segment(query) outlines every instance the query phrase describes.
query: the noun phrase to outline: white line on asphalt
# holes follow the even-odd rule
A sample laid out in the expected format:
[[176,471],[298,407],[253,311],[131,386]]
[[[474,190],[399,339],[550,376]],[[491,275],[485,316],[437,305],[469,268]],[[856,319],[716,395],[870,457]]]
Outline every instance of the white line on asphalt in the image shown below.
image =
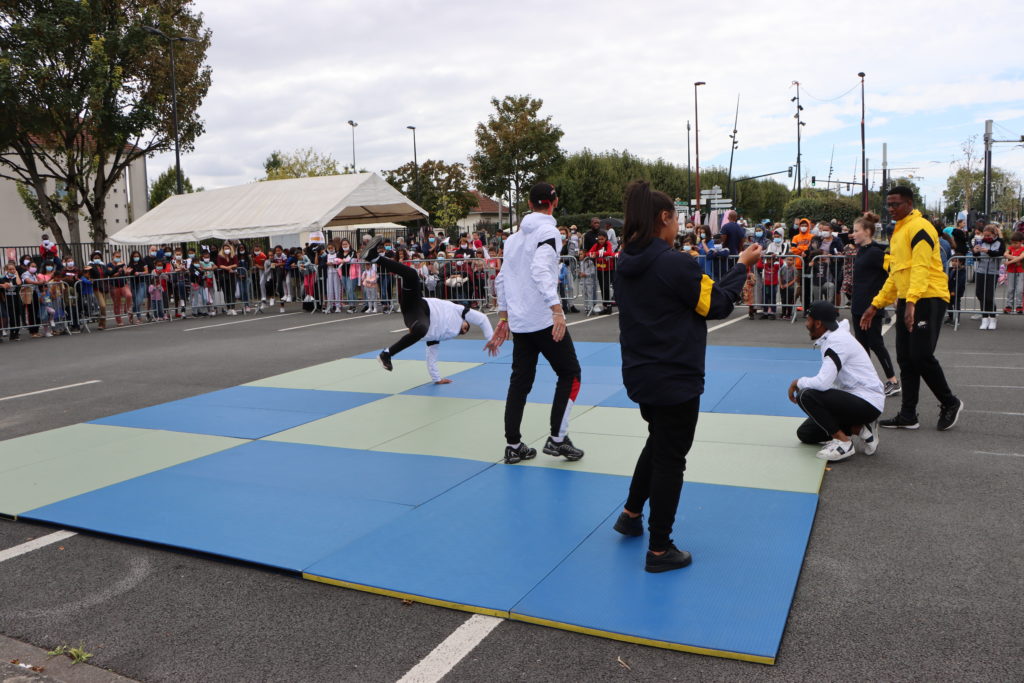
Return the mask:
[[503,619],[491,616],[474,614],[461,625],[429,654],[399,680],[399,683],[437,683],[448,673],[492,631]]
[[279,332],[288,331],[322,325],[339,323],[348,321],[365,319],[382,315],[381,313],[374,313],[357,317],[339,319],[291,327],[277,330]]
[[1024,457],[1024,454],[1018,453],[1006,453],[996,452],[978,451],[974,451],[975,454],[993,455],[1000,456]]
[[0,401],[4,401],[36,395],[66,389],[98,383],[102,381],[97,379],[73,384],[25,393],[0,398]]
[[890,329],[894,327],[896,320],[894,316],[889,323],[883,326],[881,333],[884,336]]
[[958,368],[985,369],[1013,370],[1015,371],[1024,370],[1024,367],[997,366],[977,365],[965,365],[959,364],[954,367]]
[[618,310],[606,316],[600,315],[600,314],[589,316],[585,319],[566,324],[566,328],[567,327],[580,324],[607,317],[609,318],[618,315]]
[[981,352],[959,351],[954,352],[955,353],[965,355],[999,356],[1013,356],[1020,355],[1020,352]]
[[61,530],[4,550],[0,550],[0,562],[5,561],[76,535],[75,532]]
[[966,410],[965,412],[969,413],[980,414],[996,415],[1013,416],[1020,416],[1024,417],[1024,412],[1006,412],[1000,411],[978,410]]
[[[243,320],[207,325],[199,327],[189,328],[182,331],[188,332],[223,326],[254,322],[268,319],[268,317],[256,317]],[[296,311],[296,312],[272,315],[273,318],[282,317],[304,313],[304,311]]]
[[963,384],[958,384],[957,387],[982,388],[994,388],[1005,389],[1024,390],[1024,387],[1017,385],[985,385]]
[[748,318],[748,316],[743,315],[739,315],[731,320],[727,320],[727,321],[708,328],[709,333],[733,324],[740,321]]

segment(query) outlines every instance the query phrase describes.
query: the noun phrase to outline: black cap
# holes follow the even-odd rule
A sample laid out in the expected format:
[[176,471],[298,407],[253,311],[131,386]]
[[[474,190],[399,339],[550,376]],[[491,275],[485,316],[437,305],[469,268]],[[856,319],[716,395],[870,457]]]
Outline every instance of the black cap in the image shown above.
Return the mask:
[[838,329],[838,312],[834,304],[828,301],[823,300],[812,303],[808,310],[808,316],[823,323],[829,331]]
[[529,200],[534,206],[546,208],[549,205],[544,202],[551,203],[557,198],[557,193],[555,187],[549,183],[541,182],[534,185],[530,191]]

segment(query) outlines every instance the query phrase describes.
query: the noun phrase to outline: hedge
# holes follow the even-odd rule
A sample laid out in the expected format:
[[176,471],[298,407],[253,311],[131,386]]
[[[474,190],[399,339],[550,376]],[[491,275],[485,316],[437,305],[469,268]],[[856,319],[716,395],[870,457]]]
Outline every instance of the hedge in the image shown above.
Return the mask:
[[792,199],[785,204],[783,211],[783,221],[788,225],[801,218],[808,218],[814,221],[829,221],[834,218],[840,220],[849,225],[862,214],[861,206],[857,201],[846,198],[825,198],[801,197]]

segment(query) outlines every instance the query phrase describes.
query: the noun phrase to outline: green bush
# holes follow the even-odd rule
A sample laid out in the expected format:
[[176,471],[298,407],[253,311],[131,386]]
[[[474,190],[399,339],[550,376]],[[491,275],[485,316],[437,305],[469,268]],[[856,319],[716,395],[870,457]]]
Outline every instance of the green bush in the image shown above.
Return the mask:
[[610,217],[622,220],[625,215],[621,212],[599,212],[580,214],[573,214],[559,215],[556,210],[555,218],[558,226],[567,226],[575,225],[581,230],[585,230],[589,228],[591,218],[596,217],[603,219]]
[[834,218],[838,219],[851,226],[854,220],[860,216],[862,212],[859,204],[854,200],[848,198],[832,197],[828,198],[820,197],[800,197],[792,199],[785,204],[783,212],[783,221],[788,225],[801,218],[808,218],[814,221],[829,221]]

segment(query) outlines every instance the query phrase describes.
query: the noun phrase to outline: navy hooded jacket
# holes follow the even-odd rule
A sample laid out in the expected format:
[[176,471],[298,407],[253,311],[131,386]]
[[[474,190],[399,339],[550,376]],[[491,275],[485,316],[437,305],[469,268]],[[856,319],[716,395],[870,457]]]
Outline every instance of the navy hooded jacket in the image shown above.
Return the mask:
[[703,394],[707,330],[706,320],[726,318],[731,312],[746,279],[747,267],[738,263],[718,282],[713,281],[690,255],[673,250],[665,241],[656,238],[643,248],[630,245],[619,255],[615,275],[615,298],[620,310],[619,321],[623,381],[630,399],[640,404],[659,405],[677,405]]

